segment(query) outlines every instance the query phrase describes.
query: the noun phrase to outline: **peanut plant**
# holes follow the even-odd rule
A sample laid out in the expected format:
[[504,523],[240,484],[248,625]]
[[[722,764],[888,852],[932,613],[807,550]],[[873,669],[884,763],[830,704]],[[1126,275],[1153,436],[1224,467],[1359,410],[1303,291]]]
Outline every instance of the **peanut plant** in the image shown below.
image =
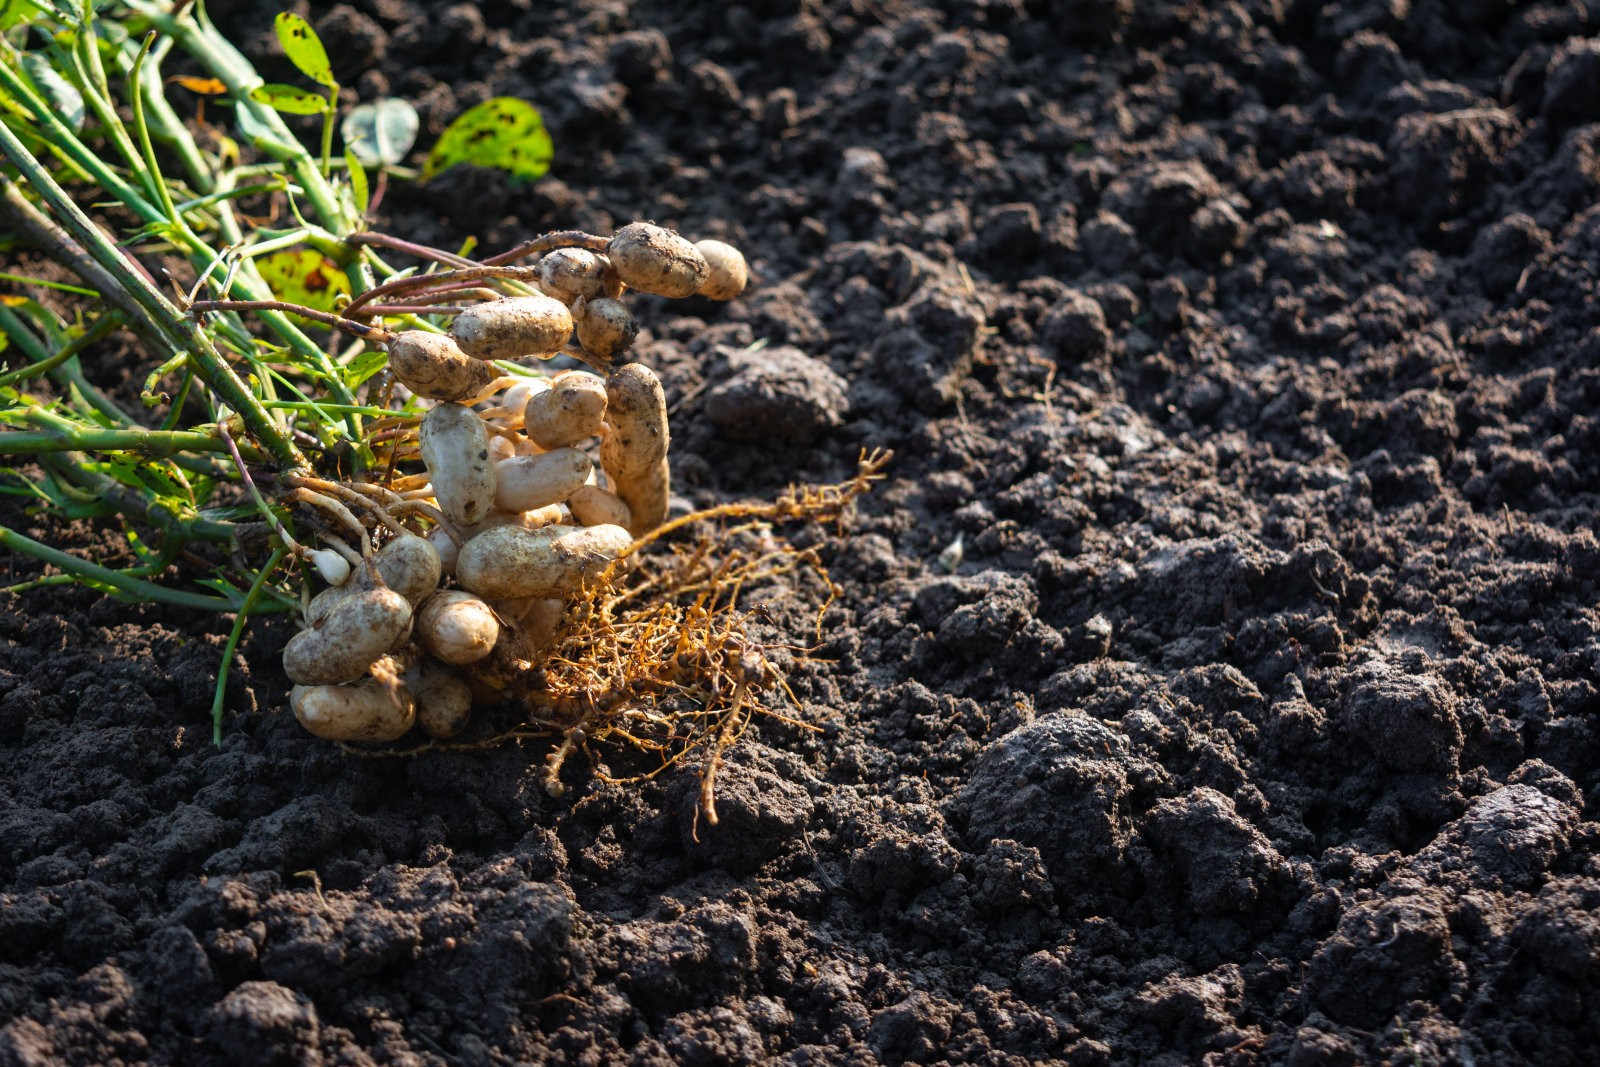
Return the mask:
[[[211,710],[220,741],[228,670],[249,617],[287,611],[303,624],[282,654],[295,716],[311,734],[368,752],[406,753],[552,737],[545,784],[554,793],[570,753],[613,742],[657,756],[656,772],[702,750],[702,812],[714,821],[711,790],[719,757],[784,681],[736,606],[740,589],[777,574],[821,566],[766,534],[774,521],[837,518],[888,458],[868,455],[847,483],[670,519],[667,406],[660,381],[628,354],[638,329],[626,293],[733,300],[749,277],[738,250],[637,221],[608,236],[563,230],[479,260],[368,229],[367,217],[416,126],[393,100],[347,118],[345,155],[333,155],[339,85],[309,23],[285,13],[276,24],[287,55],[315,88],[266,84],[195,3],[121,0],[102,15],[91,0],[15,0],[0,15],[0,213],[13,241],[41,252],[72,280],[5,274],[27,293],[0,299],[0,328],[19,364],[0,375],[0,455],[13,461],[6,487],[66,516],[114,519],[138,562],[113,569],[0,527],[0,546],[57,570],[23,586],[78,582],[126,599],[208,609],[234,616]],[[552,156],[536,110],[499,99],[462,118],[516,131],[516,142],[487,140],[495,165],[536,177]],[[124,333],[149,361],[138,408],[90,383],[80,356]],[[175,48],[206,73],[170,82],[231,107],[233,137],[181,119],[160,68]],[[486,138],[446,133],[423,171],[434,173]],[[317,151],[302,146],[280,113],[321,116]],[[468,728],[474,704],[517,708],[509,726]],[[544,364],[562,355],[571,369],[550,373]]]

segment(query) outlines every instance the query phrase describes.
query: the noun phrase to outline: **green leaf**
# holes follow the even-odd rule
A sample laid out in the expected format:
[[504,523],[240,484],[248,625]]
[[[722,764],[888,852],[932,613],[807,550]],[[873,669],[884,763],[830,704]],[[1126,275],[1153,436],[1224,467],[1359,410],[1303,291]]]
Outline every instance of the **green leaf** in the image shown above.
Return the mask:
[[304,115],[324,114],[329,108],[328,98],[313,91],[281,83],[271,83],[256,87],[250,93],[250,98],[285,114]]
[[86,106],[82,96],[76,88],[62,77],[40,53],[28,52],[21,55],[21,64],[29,79],[55,114],[75,132],[82,129],[86,116]]
[[292,144],[287,144],[278,137],[275,131],[259,118],[246,103],[242,102],[235,109],[235,120],[240,133],[256,148],[276,158],[282,159],[295,155],[303,150]]
[[336,263],[315,249],[302,247],[295,249],[287,249],[256,258],[255,262],[263,278],[279,299],[324,311],[333,311],[338,296],[350,294],[349,281]]
[[548,170],[553,157],[553,145],[538,110],[524,100],[508,97],[496,97],[475,106],[460,116],[447,128],[431,151],[423,172],[424,180],[460,162],[503,170],[516,177],[531,180],[543,176]]
[[274,21],[276,33],[286,55],[302,74],[330,89],[339,87],[333,77],[330,62],[323,44],[310,23],[300,16],[289,12],[279,12]]
[[362,162],[353,151],[347,149],[345,156],[348,178],[357,214],[365,216],[370,202],[370,192],[366,170]]
[[376,101],[353,107],[343,120],[341,130],[347,150],[368,167],[392,166],[401,162],[414,144],[420,124],[419,117],[414,107],[403,99],[382,98]]
[[49,9],[31,0],[0,0],[0,31],[8,30],[26,22],[32,22]]
[[387,365],[387,352],[379,349],[362,352],[351,360],[344,368],[344,376],[348,386],[352,391]]

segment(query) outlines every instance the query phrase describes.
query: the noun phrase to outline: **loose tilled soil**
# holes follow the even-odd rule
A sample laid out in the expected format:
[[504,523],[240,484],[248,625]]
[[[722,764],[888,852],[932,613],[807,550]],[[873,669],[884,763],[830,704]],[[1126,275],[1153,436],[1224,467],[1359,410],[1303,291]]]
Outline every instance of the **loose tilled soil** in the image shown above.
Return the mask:
[[[893,447],[891,474],[826,554],[844,597],[826,615],[822,648],[792,676],[809,732],[768,720],[750,732],[721,773],[717,825],[691,836],[692,770],[635,789],[599,786],[576,764],[560,801],[539,789],[539,746],[401,761],[355,759],[304,735],[284,711],[280,624],[253,631],[220,752],[205,720],[225,623],[48,589],[5,601],[0,619],[0,1063],[952,1062],[1110,1064],[1588,1063],[1600,1045],[1600,544],[1593,531],[1600,497],[1600,2],[1015,0],[427,5],[369,0],[311,12],[351,84],[418,102],[427,145],[452,115],[493,93],[538,101],[559,146],[554,174],[528,189],[471,169],[388,194],[383,227],[433,243],[502,247],[540,230],[649,218],[747,249],[758,281],[738,304],[642,304],[643,355],[669,387],[678,490],[699,505],[847,475],[860,446]],[[273,4],[211,5],[271,74]],[[809,609],[778,590],[766,604],[797,641]],[[75,550],[117,552],[104,531],[73,529]]]

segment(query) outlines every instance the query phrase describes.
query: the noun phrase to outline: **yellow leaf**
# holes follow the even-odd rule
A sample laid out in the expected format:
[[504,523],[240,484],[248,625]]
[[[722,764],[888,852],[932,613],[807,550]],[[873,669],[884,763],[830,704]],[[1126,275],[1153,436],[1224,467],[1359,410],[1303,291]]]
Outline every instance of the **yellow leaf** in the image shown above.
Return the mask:
[[315,249],[301,247],[281,251],[257,258],[255,262],[264,279],[280,299],[330,313],[340,296],[348,296],[351,290],[347,278],[337,264]]
[[218,79],[186,75],[179,75],[168,78],[168,82],[173,82],[190,91],[198,94],[210,96],[223,95],[228,91],[226,85]]

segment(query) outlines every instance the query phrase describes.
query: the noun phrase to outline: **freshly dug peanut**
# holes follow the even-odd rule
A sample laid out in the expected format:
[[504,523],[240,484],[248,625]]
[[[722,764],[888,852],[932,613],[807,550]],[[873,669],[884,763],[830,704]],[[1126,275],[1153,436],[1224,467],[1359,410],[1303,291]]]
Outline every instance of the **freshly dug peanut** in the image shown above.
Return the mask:
[[632,529],[632,518],[629,506],[613,493],[593,485],[584,485],[577,490],[565,501],[576,521],[583,526],[614,525]]
[[444,335],[417,330],[399,332],[387,344],[389,368],[395,377],[413,393],[421,397],[443,401],[454,401],[478,394],[498,376],[493,367],[464,353],[452,339]]
[[617,496],[629,507],[632,522],[628,528],[638,537],[659,525],[666,517],[670,492],[670,469],[667,459],[669,435],[665,395],[657,375],[641,364],[628,364],[612,374],[607,383],[607,421],[611,429],[601,443],[601,464],[611,479]]
[[496,490],[495,505],[498,510],[518,513],[562,502],[587,481],[594,466],[587,454],[575,448],[562,448],[538,455],[513,457],[496,464]]
[[683,298],[694,294],[711,270],[703,255],[687,240],[675,232],[649,223],[634,222],[617,231],[607,242],[607,255],[624,284],[634,289],[671,298]]
[[293,682],[303,685],[337,684],[354,681],[401,639],[411,625],[412,609],[406,599],[394,590],[383,588],[366,590],[344,597],[328,611],[320,624],[296,634],[286,645],[283,654],[284,671]]
[[469,525],[483,519],[491,510],[495,494],[495,469],[489,458],[487,431],[480,417],[469,408],[458,404],[439,404],[424,417],[419,433],[422,458],[428,470],[438,505],[444,514],[459,525]]
[[573,306],[579,343],[585,351],[602,360],[613,360],[629,349],[636,338],[639,326],[622,300],[609,297],[582,300]]
[[337,587],[345,584],[351,573],[350,563],[340,554],[330,549],[322,549],[309,552],[309,558],[320,575],[329,586]]
[[442,528],[436,527],[428,532],[427,538],[440,558],[442,574],[454,574],[459,547],[458,543]]
[[409,688],[399,683],[385,683],[376,679],[367,678],[350,685],[296,685],[291,692],[291,707],[298,722],[314,736],[333,741],[390,741],[398,739],[410,729],[416,718],[415,701]]
[[491,462],[496,462],[513,457],[517,454],[517,447],[515,439],[503,434],[491,434],[488,439],[489,455]]
[[603,427],[607,398],[605,381],[596,375],[585,372],[572,372],[555,378],[550,388],[531,397],[524,408],[524,433],[543,449],[549,450],[567,447],[600,433]]
[[408,676],[408,685],[414,695],[417,708],[416,722],[429,737],[442,740],[452,738],[465,726],[469,718],[473,701],[472,690],[457,672],[447,667],[431,663],[424,663]]
[[595,575],[632,543],[632,535],[619,526],[596,526],[551,526],[532,531],[513,526],[496,527],[475,536],[462,548],[457,565],[457,578],[463,587],[489,599],[564,596]]
[[422,605],[417,614],[417,636],[422,645],[437,658],[446,663],[460,665],[476,662],[489,654],[499,637],[500,626],[491,607],[477,596],[457,590],[444,590],[436,593]]
[[437,589],[442,571],[442,563],[438,552],[428,539],[411,534],[401,534],[393,538],[374,554],[373,561],[385,585],[401,595],[414,607]]
[[558,352],[572,335],[573,323],[570,311],[560,300],[541,294],[505,298],[474,305],[455,317],[449,334],[467,355],[481,360],[512,359],[524,356],[548,356]]
[[605,258],[587,250],[575,248],[560,248],[545,254],[539,262],[538,286],[547,294],[569,305],[576,299],[603,295],[608,264]]
[[522,411],[534,394],[549,388],[548,380],[541,378],[524,378],[505,390],[499,401],[500,406],[512,411]]
[[741,294],[748,282],[748,266],[742,253],[736,248],[721,241],[706,239],[695,243],[695,247],[707,261],[710,271],[697,290],[697,294],[712,300],[723,301],[731,300]]

